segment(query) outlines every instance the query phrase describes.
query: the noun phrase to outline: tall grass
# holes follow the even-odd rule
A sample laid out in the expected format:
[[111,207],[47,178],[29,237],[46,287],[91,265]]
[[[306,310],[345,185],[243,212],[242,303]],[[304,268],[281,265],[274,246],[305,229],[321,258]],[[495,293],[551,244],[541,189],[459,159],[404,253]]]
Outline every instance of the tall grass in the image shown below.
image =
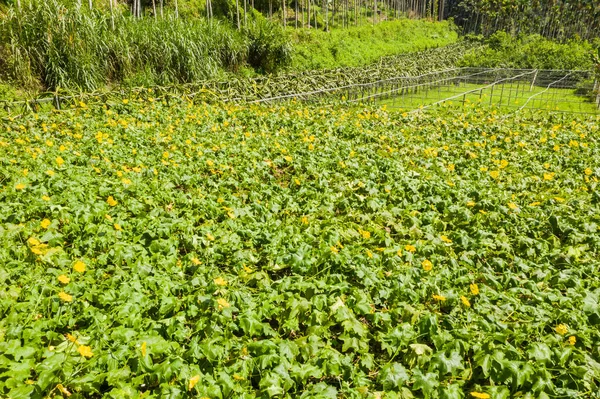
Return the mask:
[[[64,88],[91,90],[110,83],[132,82],[154,84],[185,83],[216,77],[225,71],[234,71],[248,63],[250,54],[257,48],[267,47],[271,53],[290,51],[284,38],[275,48],[271,37],[259,34],[250,35],[239,32],[226,22],[197,19],[134,19],[122,13],[116,13],[113,30],[110,14],[100,10],[88,10],[84,8],[68,7],[58,0],[28,3],[20,12],[12,8],[0,16],[0,79],[28,87],[37,87],[49,89]],[[289,56],[269,61],[263,65],[253,57],[252,65],[257,68],[273,70],[289,60]],[[269,30],[268,22],[263,21],[250,28],[258,32]]]

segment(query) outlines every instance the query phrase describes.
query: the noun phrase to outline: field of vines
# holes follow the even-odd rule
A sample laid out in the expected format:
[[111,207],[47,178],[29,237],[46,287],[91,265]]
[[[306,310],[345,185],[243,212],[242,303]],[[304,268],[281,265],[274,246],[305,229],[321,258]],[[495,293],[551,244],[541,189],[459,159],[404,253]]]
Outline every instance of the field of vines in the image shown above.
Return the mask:
[[372,107],[289,103],[247,106],[127,98],[104,105],[78,104],[75,109],[0,119],[0,397],[11,398],[432,398],[595,398],[600,390],[600,191],[599,118],[590,116],[522,114],[506,118],[489,109],[466,108],[463,113],[405,114]]

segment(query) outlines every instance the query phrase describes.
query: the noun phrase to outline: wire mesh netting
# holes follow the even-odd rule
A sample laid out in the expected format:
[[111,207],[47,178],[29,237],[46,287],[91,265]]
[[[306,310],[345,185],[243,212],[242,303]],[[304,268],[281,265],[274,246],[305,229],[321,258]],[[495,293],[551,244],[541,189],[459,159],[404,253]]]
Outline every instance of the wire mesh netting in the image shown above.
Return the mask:
[[[403,111],[414,111],[437,107],[458,108],[474,104],[493,107],[506,111],[525,109],[594,114],[600,114],[600,84],[590,71],[563,70],[452,68],[413,76],[403,75],[384,79],[369,81],[369,77],[361,77],[362,83],[345,84],[341,82],[330,82],[330,87],[323,87],[319,84],[309,85],[301,92],[291,90],[264,90],[259,93],[250,93],[241,98],[237,97],[233,98],[226,93],[219,94],[205,88],[196,92],[183,94],[175,92],[154,93],[150,90],[136,92],[136,95],[157,96],[167,100],[171,97],[183,97],[200,101],[221,101],[246,104],[279,102],[291,100],[314,102],[341,100],[350,103],[372,103]],[[91,94],[78,96],[57,96],[33,100],[29,102],[21,101],[15,103],[24,103],[27,107],[34,109],[43,103],[52,103],[57,108],[68,104],[73,105],[98,95]],[[108,101],[110,93],[103,93],[97,96],[104,101]]]
[[401,76],[372,82],[311,91],[302,93],[292,93],[266,98],[259,98],[250,102],[258,103],[294,99],[309,101],[317,101],[324,98],[333,98],[346,100],[350,102],[373,102],[380,105],[386,105],[390,109],[411,110],[428,109],[436,106],[457,107],[475,103],[481,106],[491,106],[508,110],[526,109],[596,114],[600,112],[600,95],[598,85],[590,71],[519,69],[453,68],[424,74],[417,76]]
[[428,78],[414,89],[401,89],[395,97],[378,100],[393,108],[418,109],[430,108],[437,105],[458,106],[474,103],[506,109],[528,109],[584,113],[598,113],[600,104],[598,94],[594,90],[594,81],[591,74],[585,71],[534,70],[512,69],[469,69],[461,69],[456,75],[440,79],[432,79]]

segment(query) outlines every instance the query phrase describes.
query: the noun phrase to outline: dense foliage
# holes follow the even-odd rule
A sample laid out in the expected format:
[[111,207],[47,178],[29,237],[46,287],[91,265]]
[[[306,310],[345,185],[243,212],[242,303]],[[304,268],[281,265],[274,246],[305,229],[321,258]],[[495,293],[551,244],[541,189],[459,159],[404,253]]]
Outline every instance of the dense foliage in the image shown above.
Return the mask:
[[600,39],[596,39],[590,42],[572,39],[562,43],[546,39],[539,35],[523,35],[516,37],[502,31],[498,31],[486,39],[476,38],[487,45],[466,54],[459,64],[464,66],[483,67],[498,67],[532,69],[584,70],[590,70],[594,67],[593,56],[600,47]]
[[149,92],[144,98],[110,101],[107,106],[79,104],[75,109],[0,122],[0,237],[0,396],[16,398],[68,397],[273,397],[500,398],[597,397],[600,387],[600,230],[600,156],[598,119],[562,115],[501,117],[494,112],[471,109],[458,115],[388,113],[384,109],[290,104],[274,107],[157,102]]
[[25,86],[39,86],[52,90],[58,87],[64,87],[89,91],[110,83],[155,84],[182,83],[202,80],[222,75],[225,70],[234,71],[249,63],[256,68],[270,72],[289,64],[291,58],[289,39],[278,26],[258,17],[248,27],[246,32],[239,32],[226,23],[201,19],[186,20],[170,18],[154,20],[148,19],[132,19],[118,13],[113,24],[110,15],[98,10],[91,11],[66,7],[56,0],[45,2],[36,2],[20,13],[13,8],[0,18],[0,78]]

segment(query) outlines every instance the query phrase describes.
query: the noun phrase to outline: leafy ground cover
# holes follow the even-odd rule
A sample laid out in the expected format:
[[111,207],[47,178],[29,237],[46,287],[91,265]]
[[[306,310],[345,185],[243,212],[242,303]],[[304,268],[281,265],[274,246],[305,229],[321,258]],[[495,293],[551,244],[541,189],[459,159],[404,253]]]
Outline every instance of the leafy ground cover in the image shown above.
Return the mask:
[[482,398],[597,397],[600,381],[599,192],[600,161],[597,117],[527,114],[507,119],[490,110],[469,109],[463,114],[401,114],[380,108],[286,104],[278,106],[209,105],[135,98],[98,105],[80,104],[70,111],[41,113],[14,120],[3,119],[0,126],[0,396],[13,398],[72,397],[125,397]]

